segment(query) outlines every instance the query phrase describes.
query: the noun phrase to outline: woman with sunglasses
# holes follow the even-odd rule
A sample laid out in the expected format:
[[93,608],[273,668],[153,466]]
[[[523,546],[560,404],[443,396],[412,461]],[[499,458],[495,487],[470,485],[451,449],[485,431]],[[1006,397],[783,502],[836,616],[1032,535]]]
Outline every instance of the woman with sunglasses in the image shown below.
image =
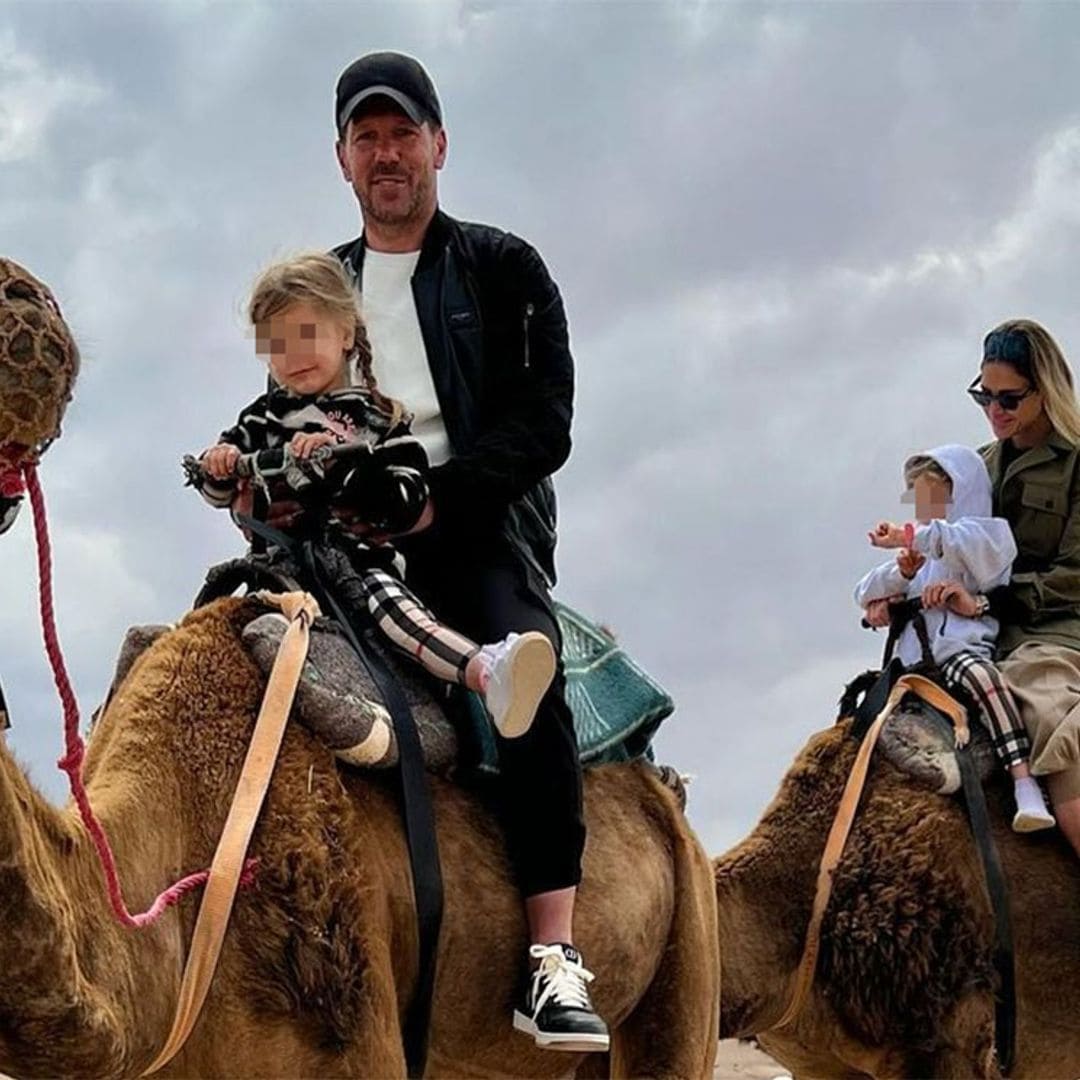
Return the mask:
[[979,617],[988,611],[1000,621],[998,668],[1019,703],[1022,717],[1032,741],[1031,772],[1045,778],[1060,828],[1080,856],[1080,413],[1070,368],[1056,342],[1042,326],[1030,320],[1010,320],[993,329],[985,338],[981,371],[967,391],[986,414],[996,441],[980,449],[991,477],[994,515],[1005,518],[1012,527],[1018,550],[1010,582],[985,596],[973,596],[958,586],[952,587],[947,606],[959,614]]

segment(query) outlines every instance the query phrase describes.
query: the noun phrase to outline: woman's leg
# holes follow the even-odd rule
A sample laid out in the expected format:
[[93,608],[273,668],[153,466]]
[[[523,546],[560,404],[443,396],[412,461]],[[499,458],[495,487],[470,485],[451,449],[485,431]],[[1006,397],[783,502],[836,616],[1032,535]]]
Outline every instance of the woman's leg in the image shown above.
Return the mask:
[[1051,774],[1046,778],[1058,825],[1078,856],[1080,856],[1080,793],[1076,792],[1080,784],[1080,768],[1069,771]]

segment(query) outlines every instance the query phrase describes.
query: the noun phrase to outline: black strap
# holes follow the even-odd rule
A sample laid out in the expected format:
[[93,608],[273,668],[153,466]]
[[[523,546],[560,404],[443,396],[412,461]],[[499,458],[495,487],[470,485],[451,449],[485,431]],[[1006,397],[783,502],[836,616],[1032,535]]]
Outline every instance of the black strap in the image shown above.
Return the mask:
[[897,679],[903,672],[903,666],[897,657],[887,661],[878,678],[865,695],[862,701],[854,712],[854,719],[848,735],[861,741],[870,726],[884,707],[890,692]]
[[882,667],[886,668],[890,664],[897,641],[908,624],[913,623],[920,645],[922,656],[922,662],[929,670],[936,667],[930,645],[928,632],[919,597],[892,604],[889,609],[890,618],[888,634],[883,654]]
[[11,727],[10,717],[3,693],[2,684],[0,684],[0,732]]
[[999,1068],[1004,1076],[1011,1072],[1015,1052],[1016,1024],[1015,963],[1007,883],[993,838],[985,796],[973,756],[967,748],[957,748],[955,753],[960,769],[967,812],[980,857],[995,920],[994,964],[999,983],[995,997],[995,1039]]
[[[1007,883],[993,837],[989,814],[982,785],[970,746],[963,748],[957,747],[954,752],[960,772],[966,811],[981,863],[995,922],[994,967],[999,981],[995,998],[995,1043],[1001,1074],[1008,1075],[1013,1065],[1016,1043],[1015,959]],[[923,707],[950,740],[954,731],[951,721],[934,707],[923,701]]]
[[417,917],[419,958],[415,990],[403,1024],[403,1040],[409,1077],[421,1077],[425,1069],[438,944],[443,908],[443,886],[434,815],[419,736],[412,712],[397,680],[376,645],[373,628],[358,629],[349,615],[340,605],[320,565],[316,548],[309,540],[300,544],[273,528],[238,513],[237,520],[262,539],[290,553],[297,564],[308,572],[312,591],[324,611],[335,618],[378,689],[391,716],[398,744],[402,806]]

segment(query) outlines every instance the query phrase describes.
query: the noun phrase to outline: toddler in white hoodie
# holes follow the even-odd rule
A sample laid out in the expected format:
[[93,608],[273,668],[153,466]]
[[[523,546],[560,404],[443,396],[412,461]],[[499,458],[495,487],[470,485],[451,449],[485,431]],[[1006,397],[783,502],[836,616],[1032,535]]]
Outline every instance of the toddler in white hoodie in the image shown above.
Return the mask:
[[[949,686],[961,685],[979,705],[982,718],[992,734],[993,747],[1013,778],[1017,809],[1013,822],[1014,831],[1027,832],[1051,827],[1056,823],[1028,766],[1030,743],[1015,702],[992,661],[999,623],[988,614],[985,592],[1008,582],[1017,547],[1006,520],[992,516],[991,481],[983,460],[972,448],[949,444],[908,459],[904,466],[904,480],[915,505],[916,523],[881,522],[868,536],[873,546],[899,549],[896,558],[870,571],[856,586],[855,598],[871,625],[888,625],[888,602],[921,596],[932,655]],[[918,663],[923,656],[913,623],[909,623],[897,641],[896,655],[906,667]]]

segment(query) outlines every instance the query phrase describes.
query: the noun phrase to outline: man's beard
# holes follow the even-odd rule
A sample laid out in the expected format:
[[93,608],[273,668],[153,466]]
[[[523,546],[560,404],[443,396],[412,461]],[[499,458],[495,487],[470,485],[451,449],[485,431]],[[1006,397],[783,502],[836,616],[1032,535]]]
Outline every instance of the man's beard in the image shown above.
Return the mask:
[[[427,203],[428,185],[421,179],[411,190],[411,195],[406,205],[383,208],[378,205],[376,200],[361,190],[357,192],[364,217],[381,225],[407,225],[419,221],[424,215]],[[373,194],[375,181],[379,179],[378,174],[372,180],[367,190]],[[380,174],[386,176],[391,174]]]

